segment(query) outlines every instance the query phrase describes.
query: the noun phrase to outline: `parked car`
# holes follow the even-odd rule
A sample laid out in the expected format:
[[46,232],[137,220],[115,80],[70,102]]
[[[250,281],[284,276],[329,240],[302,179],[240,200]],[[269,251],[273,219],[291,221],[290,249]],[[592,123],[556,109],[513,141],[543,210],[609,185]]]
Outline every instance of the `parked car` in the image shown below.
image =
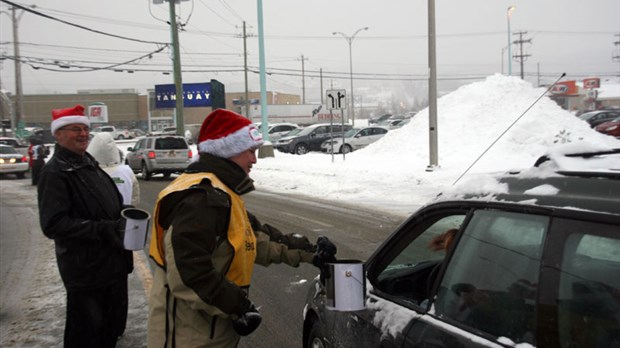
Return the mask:
[[620,116],[612,120],[602,123],[595,127],[595,130],[604,134],[610,135],[616,137],[616,138],[620,138]]
[[150,132],[149,135],[176,135],[177,130],[176,127],[164,127],[164,128],[158,131]]
[[[269,140],[273,143],[280,139],[294,129],[298,129],[302,128],[298,125],[293,123],[274,123],[268,125],[268,130]],[[260,128],[261,124],[257,123],[257,127],[262,133],[262,129]]]
[[599,110],[595,111],[592,111],[584,113],[577,117],[587,122],[593,128],[603,123],[614,119],[620,116],[620,111],[612,110]]
[[19,154],[26,155],[27,157],[27,153],[29,145],[25,140],[19,138],[9,137],[0,137],[0,144],[10,146],[17,150]]
[[369,125],[372,124],[380,124],[385,121],[392,117],[392,114],[384,114],[377,117],[371,117],[368,121]]
[[298,132],[294,131],[279,139],[274,146],[277,150],[282,152],[303,155],[310,151],[320,151],[322,142],[330,138],[342,137],[343,133],[351,129],[351,125],[334,124],[332,127],[330,124],[314,124],[302,129]]
[[25,175],[29,170],[29,162],[27,156],[17,151],[13,146],[2,144],[0,144],[0,174],[15,174],[18,178],[23,179]]
[[[347,153],[360,149],[378,140],[388,133],[388,129],[383,127],[375,126],[368,126],[370,127],[358,128],[354,128],[348,131],[344,134],[344,138],[340,137],[326,140],[321,144],[321,151],[328,153]],[[344,140],[344,147],[343,144],[343,138]]]
[[402,119],[398,119],[392,120],[387,124],[384,126],[391,130],[394,129],[400,128],[405,125],[408,124],[411,120],[411,118],[406,118]]
[[57,141],[56,140],[50,129],[41,129],[43,130],[35,131],[34,136],[42,140],[44,144],[53,144]]
[[128,130],[124,129],[118,129],[114,126],[107,125],[109,126],[100,126],[92,128],[90,132],[92,133],[107,132],[111,134],[113,139],[118,140],[130,139],[132,137],[131,136]]
[[[386,239],[363,265],[364,269],[356,279],[359,264],[352,260],[341,260],[327,266],[327,271],[310,284],[303,314],[303,347],[613,347],[620,346],[620,173],[615,169],[620,161],[620,149],[571,155],[571,162],[551,156],[541,158],[535,167],[519,173],[478,176],[471,182],[441,195],[417,211]],[[589,161],[603,161],[614,167],[597,171],[583,169],[595,167]],[[559,168],[557,164],[583,162],[583,168]]]
[[163,174],[166,179],[173,173],[180,173],[190,164],[193,154],[186,141],[183,136],[163,135],[161,136],[149,136],[139,139],[134,146],[128,148],[125,163],[128,164],[135,173],[141,173],[142,179],[146,180],[150,180],[153,174]]
[[129,131],[129,135],[132,139],[135,138],[141,137],[146,135],[146,132],[141,129],[130,129]]

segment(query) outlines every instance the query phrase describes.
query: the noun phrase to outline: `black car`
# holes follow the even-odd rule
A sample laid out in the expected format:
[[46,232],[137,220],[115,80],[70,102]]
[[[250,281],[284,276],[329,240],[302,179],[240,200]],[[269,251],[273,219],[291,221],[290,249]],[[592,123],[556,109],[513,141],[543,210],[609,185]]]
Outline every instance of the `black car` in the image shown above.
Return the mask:
[[587,112],[577,117],[585,121],[589,124],[592,129],[599,125],[608,121],[610,121],[620,116],[620,111],[612,110],[600,110],[594,111]]
[[278,140],[274,146],[277,150],[286,153],[302,155],[310,151],[321,151],[321,145],[325,140],[338,137],[342,138],[343,134],[353,128],[348,124],[332,124],[314,124],[298,131],[294,130]]
[[350,310],[338,310],[338,288],[334,286],[334,279],[348,277],[355,273],[339,274],[332,269],[310,284],[304,312],[303,347],[486,347],[620,347],[620,199],[620,148],[605,152],[569,155],[585,162],[610,160],[613,168],[602,171],[557,169],[553,157],[543,157],[530,169],[524,172],[480,177],[450,193],[444,193],[412,215],[374,252],[364,265],[364,275],[355,291],[346,291],[344,299],[362,297],[364,306]]

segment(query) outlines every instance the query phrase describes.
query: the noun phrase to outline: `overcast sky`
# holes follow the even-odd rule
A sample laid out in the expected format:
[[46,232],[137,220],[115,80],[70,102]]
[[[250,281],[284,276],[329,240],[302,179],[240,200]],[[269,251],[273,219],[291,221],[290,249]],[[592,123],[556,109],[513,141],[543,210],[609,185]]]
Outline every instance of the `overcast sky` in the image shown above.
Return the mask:
[[[370,27],[356,36],[352,46],[356,96],[370,98],[379,94],[400,96],[425,95],[428,70],[428,1],[395,0],[381,1],[353,0],[264,0],[263,11],[268,90],[302,95],[302,54],[306,100],[311,103],[320,100],[321,81],[318,71],[323,70],[323,88],[349,88],[349,45],[343,37],[331,33],[341,32],[349,36],[362,27]],[[552,82],[564,71],[569,79],[596,76],[616,79],[620,71],[620,62],[611,60],[620,47],[613,42],[620,41],[620,0],[579,1],[575,0],[470,0],[466,1],[436,1],[437,62],[440,93],[498,72],[508,72],[507,53],[508,32],[507,7],[516,6],[510,20],[512,33],[525,32],[523,39],[532,41],[524,46],[526,79],[534,84]],[[168,3],[155,5],[146,0],[69,1],[56,0],[36,3],[35,11],[97,31],[144,41],[140,42],[98,34],[26,12],[18,19],[21,56],[31,63],[21,65],[24,93],[72,93],[79,89],[134,88],[143,92],[157,84],[173,83],[173,74],[163,75],[164,70],[172,71],[169,48],[128,65],[96,72],[79,72],[78,66],[104,67],[132,60],[161,48],[156,42],[170,42]],[[242,23],[247,25],[248,66],[254,71],[259,67],[257,2],[244,0],[183,1],[177,8],[180,22],[185,24],[180,36],[184,83],[196,83],[216,79],[225,84],[227,92],[239,92],[244,90]],[[9,3],[0,0],[1,50],[3,58],[1,65],[2,88],[13,93],[15,89],[14,55]],[[258,74],[249,72],[249,90],[260,91]],[[512,62],[513,75],[520,75],[520,63]],[[29,6],[36,2],[15,0],[18,5]],[[518,46],[513,46],[513,54],[519,54]]]

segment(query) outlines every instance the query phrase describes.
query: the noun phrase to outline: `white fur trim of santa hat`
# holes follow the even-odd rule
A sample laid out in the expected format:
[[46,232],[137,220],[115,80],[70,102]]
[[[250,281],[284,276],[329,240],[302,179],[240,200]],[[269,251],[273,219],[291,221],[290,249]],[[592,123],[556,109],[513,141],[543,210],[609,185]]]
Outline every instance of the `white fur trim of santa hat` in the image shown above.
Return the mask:
[[264,142],[260,133],[256,127],[248,118],[227,109],[216,109],[205,118],[201,127],[198,139],[198,149],[200,153],[207,153],[224,158],[229,158],[237,155],[247,150],[260,147]]
[[224,137],[216,139],[211,139],[200,142],[198,146],[199,152],[207,153],[224,158],[229,158],[237,155],[249,149],[260,147],[264,142],[260,133],[254,124],[251,124],[240,129]]
[[53,134],[59,129],[65,126],[72,124],[82,124],[90,127],[90,122],[87,116],[84,115],[84,107],[80,105],[76,105],[76,106],[72,108],[60,109],[56,109],[52,110],[51,133]]

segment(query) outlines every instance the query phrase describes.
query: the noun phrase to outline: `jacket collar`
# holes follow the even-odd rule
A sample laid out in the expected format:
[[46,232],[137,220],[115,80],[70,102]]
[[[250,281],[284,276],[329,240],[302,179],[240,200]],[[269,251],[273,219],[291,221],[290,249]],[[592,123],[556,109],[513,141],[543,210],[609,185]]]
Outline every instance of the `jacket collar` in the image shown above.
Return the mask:
[[95,166],[95,160],[90,154],[86,153],[82,156],[71,151],[67,149],[56,143],[55,146],[54,157],[56,157],[60,170],[67,171],[77,170],[78,169],[89,166]]
[[200,153],[199,160],[190,164],[184,172],[188,173],[209,172],[214,174],[228,187],[240,195],[253,191],[255,188],[253,184],[253,180],[235,163],[227,159],[219,157],[206,153]]

